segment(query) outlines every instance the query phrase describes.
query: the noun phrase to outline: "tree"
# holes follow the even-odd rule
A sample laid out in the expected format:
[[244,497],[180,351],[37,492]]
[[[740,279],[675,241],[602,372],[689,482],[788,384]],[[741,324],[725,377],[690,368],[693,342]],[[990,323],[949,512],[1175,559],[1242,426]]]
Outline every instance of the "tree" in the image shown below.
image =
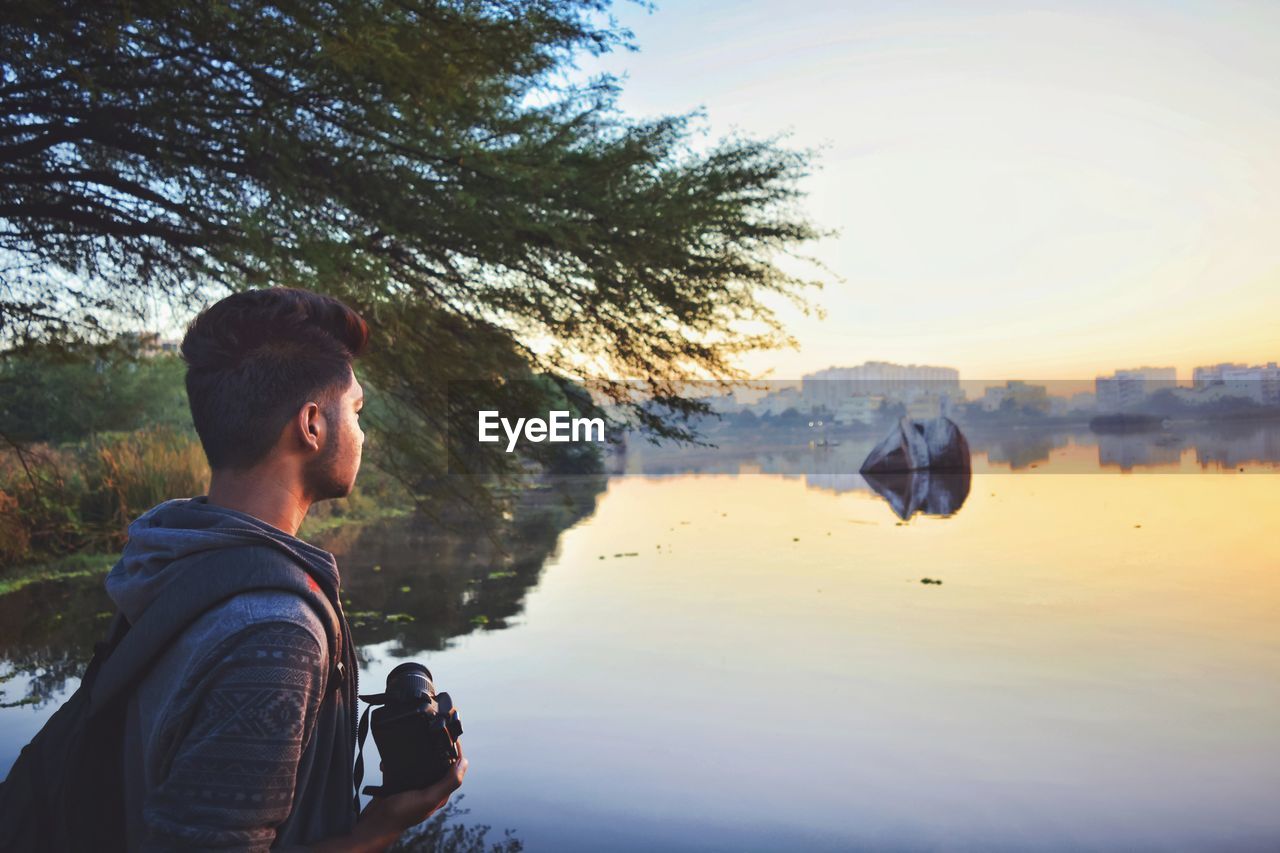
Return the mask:
[[80,440],[107,431],[129,431],[156,425],[190,427],[190,418],[183,378],[185,367],[173,354],[147,354],[147,347],[156,342],[125,334],[105,343],[70,342],[32,343],[0,353],[0,450],[20,443],[39,442],[57,443]]
[[[303,286],[345,299],[370,317],[376,336],[368,372],[425,423],[436,418],[448,379],[492,379],[525,370],[580,378],[609,377],[595,388],[656,434],[693,437],[675,421],[636,404],[631,376],[672,414],[702,410],[679,392],[683,377],[742,378],[733,361],[741,352],[790,343],[772,308],[778,296],[807,309],[804,289],[818,283],[779,267],[778,256],[821,234],[794,209],[809,156],[769,140],[733,138],[697,151],[690,114],[632,121],[617,110],[618,81],[606,76],[575,80],[575,58],[635,46],[608,14],[608,0],[361,0],[193,3],[14,0],[0,25],[0,281],[0,337],[12,340],[104,325],[100,317],[136,315],[147,299],[162,298],[184,311],[231,290],[271,284]],[[412,465],[438,472],[444,443],[435,435],[414,444]]]

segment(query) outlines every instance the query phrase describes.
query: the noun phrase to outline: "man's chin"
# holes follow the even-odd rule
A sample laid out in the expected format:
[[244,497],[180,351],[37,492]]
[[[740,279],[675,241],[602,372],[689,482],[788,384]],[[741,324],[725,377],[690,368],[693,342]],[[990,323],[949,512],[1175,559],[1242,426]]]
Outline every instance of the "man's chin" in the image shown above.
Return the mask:
[[354,488],[354,481],[343,483],[330,481],[317,484],[311,491],[313,503],[328,500],[346,498],[351,494]]
[[354,483],[351,483],[344,486],[337,486],[332,492],[327,495],[325,499],[339,499],[349,497],[354,487]]

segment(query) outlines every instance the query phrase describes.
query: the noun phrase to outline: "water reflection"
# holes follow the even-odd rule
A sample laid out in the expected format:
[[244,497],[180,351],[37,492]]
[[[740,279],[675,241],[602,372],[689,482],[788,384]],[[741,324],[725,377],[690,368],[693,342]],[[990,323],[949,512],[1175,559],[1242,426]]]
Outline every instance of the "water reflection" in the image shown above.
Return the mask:
[[1099,462],[1102,467],[1116,467],[1123,471],[1131,471],[1135,469],[1177,465],[1181,461],[1182,452],[1181,441],[1177,435],[1117,434],[1100,434],[1097,438]]
[[444,650],[452,640],[481,628],[491,630],[506,627],[521,612],[526,593],[537,584],[544,565],[554,556],[561,533],[594,512],[598,497],[608,484],[605,476],[562,477],[525,495],[511,518],[476,518],[452,521],[447,527],[400,520],[358,528],[349,542],[339,535],[319,543],[336,556],[342,569],[348,615],[362,645],[394,643],[384,651],[394,656],[408,656],[422,650]]
[[29,703],[42,708],[50,697],[63,691],[69,681],[79,679],[96,642],[103,638],[112,612],[112,605],[103,588],[101,577],[34,584],[0,597],[0,656],[3,660],[0,676],[0,708]]
[[[315,541],[336,555],[344,577],[344,605],[361,644],[390,643],[386,653],[399,656],[446,648],[451,640],[481,628],[492,630],[505,627],[520,613],[526,593],[537,584],[543,565],[554,555],[561,533],[593,512],[608,480],[603,476],[566,477],[527,493],[509,518],[452,519],[445,526],[407,517],[335,531]],[[42,708],[81,675],[96,641],[101,640],[113,609],[99,576],[33,584],[0,598],[0,707],[22,704]]]
[[918,470],[906,472],[867,472],[862,475],[870,487],[889,504],[901,520],[908,520],[918,513],[937,516],[950,516],[960,509],[969,493],[971,481],[971,471],[938,471]]
[[975,432],[970,435],[971,445],[975,450],[984,453],[989,463],[1007,466],[1010,470],[1015,471],[1031,468],[1047,461],[1054,450],[1068,446],[1075,437],[1072,433],[1026,429],[1007,429]]
[[[1029,426],[964,428],[978,471],[1019,471],[1042,468],[1058,457],[1072,456],[1072,466],[1057,460],[1054,469],[1060,472],[1095,472],[1101,469],[1164,471],[1189,471],[1259,467],[1271,470],[1280,465],[1280,425],[1269,422],[1181,425],[1146,433],[1096,435],[1087,429],[1037,428]],[[659,477],[688,473],[731,474],[759,473],[802,478],[812,487],[837,492],[872,489],[857,473],[863,460],[877,442],[878,435],[842,435],[839,446],[811,447],[797,443],[780,446],[728,441],[715,448],[631,447],[623,470],[626,474]]]
[[[405,520],[335,535],[326,544],[342,561],[371,685],[411,650],[439,674],[464,705],[473,770],[465,788],[476,825],[407,840],[405,849],[492,850],[476,833],[486,825],[519,828],[506,850],[609,851],[1277,849],[1280,760],[1278,636],[1280,541],[1267,534],[1266,517],[1280,501],[1280,478],[1241,474],[1143,478],[1101,468],[1098,437],[1067,433],[1040,458],[1045,436],[974,437],[974,485],[931,500],[932,486],[893,489],[889,506],[964,507],[943,523],[894,524],[882,496],[839,457],[846,447],[709,450],[701,458],[649,457],[656,467],[686,476],[620,476],[610,481],[539,492],[511,518],[448,534]],[[73,657],[102,631],[99,579],[0,597],[1,651],[41,665]],[[777,743],[779,717],[749,689],[764,677],[771,697],[785,697],[787,783],[760,809],[760,744]],[[1179,470],[1198,471],[1202,452],[1225,461],[1230,447],[1266,452],[1274,445],[1178,433]],[[8,764],[48,710],[12,707],[0,712],[0,766]],[[1058,471],[1090,471],[1086,477],[1041,476]],[[856,467],[866,449],[847,449]],[[634,447],[627,464],[647,462]]]
[[448,804],[429,819],[408,831],[388,849],[388,853],[518,853],[524,849],[522,842],[509,830],[504,830],[502,842],[488,842],[487,836],[492,827],[485,825],[465,825],[458,822],[458,818],[469,813],[469,809],[462,808],[457,804],[465,799],[466,794],[455,794]]

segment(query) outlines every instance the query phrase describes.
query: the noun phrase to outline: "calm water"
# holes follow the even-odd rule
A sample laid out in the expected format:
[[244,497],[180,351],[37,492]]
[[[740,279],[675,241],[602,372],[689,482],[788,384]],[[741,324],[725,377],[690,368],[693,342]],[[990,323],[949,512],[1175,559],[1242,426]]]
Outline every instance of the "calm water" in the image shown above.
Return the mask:
[[[857,441],[835,448],[630,455],[626,474],[543,492],[503,527],[506,556],[476,530],[440,535],[403,520],[321,542],[339,554],[366,665],[360,676],[366,689],[407,655],[425,662],[460,705],[472,767],[464,790],[465,822],[512,829],[527,850],[1060,849],[1275,849],[1280,846],[1280,547],[1274,520],[1280,507],[1277,435],[1267,432],[1200,441],[1128,438],[1108,448],[1091,436],[1015,436],[974,442],[976,472],[961,505],[950,516],[900,513],[856,475]],[[105,623],[100,581],[37,586],[0,599],[0,648],[12,678],[0,686],[11,703],[34,688],[52,701],[0,710],[0,766],[5,766],[75,681],[75,665]]]

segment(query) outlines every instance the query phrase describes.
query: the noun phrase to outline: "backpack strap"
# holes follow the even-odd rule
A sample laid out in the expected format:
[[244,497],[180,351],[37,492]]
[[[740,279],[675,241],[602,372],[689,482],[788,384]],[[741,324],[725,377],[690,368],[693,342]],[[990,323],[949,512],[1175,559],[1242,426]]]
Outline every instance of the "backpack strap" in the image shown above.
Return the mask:
[[[319,615],[328,635],[330,658],[330,684],[341,683],[345,674],[343,632],[336,608],[315,578],[295,561],[258,545],[234,549],[240,552],[235,560],[227,560],[227,549],[209,552],[207,558],[192,557],[180,577],[174,578],[147,608],[142,617],[119,638],[102,664],[92,685],[89,714],[95,714],[134,684],[185,629],[203,613],[242,593],[270,590],[294,593],[305,600]],[[213,556],[217,557],[217,565],[207,565]],[[119,624],[113,621],[113,639]]]

